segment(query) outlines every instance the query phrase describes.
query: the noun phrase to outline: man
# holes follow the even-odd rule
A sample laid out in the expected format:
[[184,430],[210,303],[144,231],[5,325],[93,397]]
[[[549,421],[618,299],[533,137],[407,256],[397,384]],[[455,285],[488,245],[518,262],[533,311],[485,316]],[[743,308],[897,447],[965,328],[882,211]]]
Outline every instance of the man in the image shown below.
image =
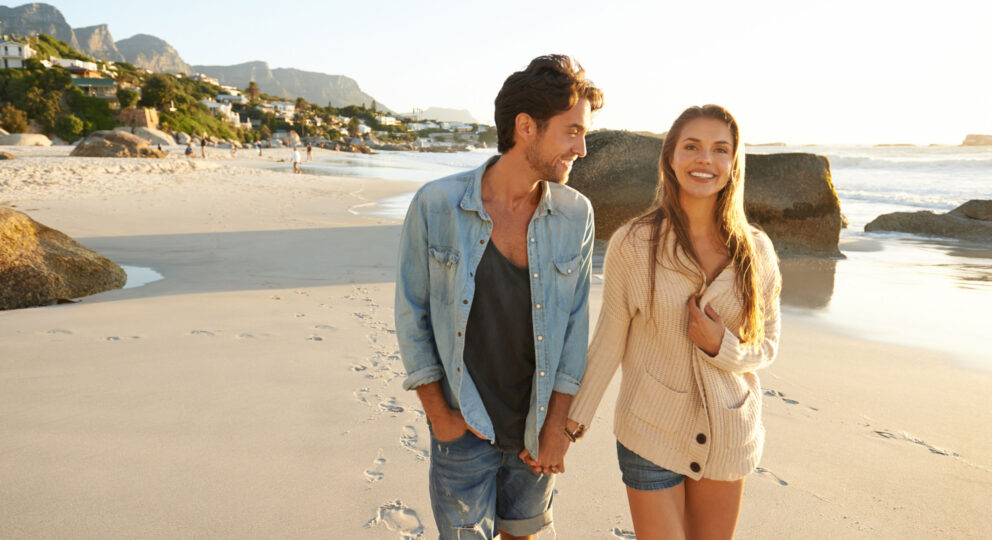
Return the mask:
[[395,311],[400,350],[408,375],[403,388],[417,390],[431,429],[430,495],[440,538],[492,538],[498,529],[502,539],[526,538],[551,525],[551,499],[555,473],[564,472],[563,463],[552,463],[548,456],[564,455],[566,411],[584,373],[588,336],[588,298],[593,240],[593,214],[588,199],[565,185],[573,162],[586,154],[585,139],[592,112],[602,107],[602,92],[585,79],[582,68],[565,55],[541,56],[506,80],[494,103],[499,154],[477,169],[428,183],[415,194],[401,232]]
[[301,155],[298,149],[294,145],[291,157],[293,168],[294,173],[299,174],[301,173],[300,162],[301,164]]

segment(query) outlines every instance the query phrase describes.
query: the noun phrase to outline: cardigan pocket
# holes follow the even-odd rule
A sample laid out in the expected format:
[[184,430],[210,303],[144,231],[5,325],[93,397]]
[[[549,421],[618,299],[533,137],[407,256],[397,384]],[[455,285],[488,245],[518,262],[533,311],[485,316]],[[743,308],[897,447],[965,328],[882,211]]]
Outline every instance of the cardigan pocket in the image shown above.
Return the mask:
[[647,370],[642,368],[639,373],[630,402],[630,412],[653,427],[664,432],[679,432],[681,424],[691,417],[689,413],[690,398],[688,392],[681,392],[670,387],[650,374]]
[[760,430],[761,402],[760,396],[750,389],[742,403],[734,407],[715,407],[715,424],[714,443],[726,448],[737,448],[748,445],[754,441],[758,435]]

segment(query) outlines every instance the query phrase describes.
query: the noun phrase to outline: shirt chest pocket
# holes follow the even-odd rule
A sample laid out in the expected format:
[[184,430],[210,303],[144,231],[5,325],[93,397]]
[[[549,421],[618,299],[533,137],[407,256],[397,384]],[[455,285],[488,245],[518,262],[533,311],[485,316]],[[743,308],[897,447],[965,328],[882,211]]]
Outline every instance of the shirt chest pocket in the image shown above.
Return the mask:
[[556,297],[558,308],[564,311],[570,313],[574,304],[574,297],[576,286],[578,282],[579,267],[582,261],[580,254],[573,257],[566,257],[560,260],[556,260],[554,264],[556,269],[555,276],[555,287],[554,296]]
[[446,304],[450,304],[455,290],[455,284],[459,260],[459,253],[454,250],[441,248],[429,247],[429,263],[430,295],[433,300]]

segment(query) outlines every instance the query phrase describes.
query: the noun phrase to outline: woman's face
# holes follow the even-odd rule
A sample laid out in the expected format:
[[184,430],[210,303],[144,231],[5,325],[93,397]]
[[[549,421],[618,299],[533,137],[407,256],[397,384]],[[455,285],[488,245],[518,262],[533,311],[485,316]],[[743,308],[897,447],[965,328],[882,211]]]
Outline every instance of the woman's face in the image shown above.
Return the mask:
[[670,162],[680,187],[680,201],[685,202],[689,199],[716,199],[719,192],[728,183],[734,155],[733,138],[729,125],[721,120],[710,118],[698,118],[688,122],[682,129]]

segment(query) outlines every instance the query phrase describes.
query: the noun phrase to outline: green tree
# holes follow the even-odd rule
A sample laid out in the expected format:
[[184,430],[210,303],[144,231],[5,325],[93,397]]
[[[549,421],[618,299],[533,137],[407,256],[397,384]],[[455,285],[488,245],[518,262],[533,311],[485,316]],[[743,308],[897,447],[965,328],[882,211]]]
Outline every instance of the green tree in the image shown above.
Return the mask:
[[155,107],[161,109],[167,109],[179,94],[179,86],[175,79],[172,75],[164,74],[152,74],[146,80],[141,90],[141,97],[140,104],[150,107]]
[[259,131],[261,139],[266,140],[272,138],[272,133],[270,129],[267,125],[262,125]]
[[377,112],[377,104],[375,100],[373,100],[372,103],[371,110],[373,114]]
[[357,116],[353,116],[348,123],[347,129],[350,136],[355,137],[359,136],[360,132],[359,129],[360,122]]
[[1,126],[10,133],[26,133],[29,127],[27,114],[16,108],[9,102],[0,107],[0,118],[2,118]]
[[125,109],[135,107],[139,101],[140,95],[138,91],[126,88],[118,88],[116,95],[122,109]]
[[80,138],[83,132],[84,126],[83,121],[74,115],[70,114],[59,117],[55,124],[55,132],[58,137],[69,143],[73,142]]
[[249,85],[246,91],[246,93],[250,101],[254,102],[254,101],[258,100],[260,95],[260,91],[256,83],[253,80],[249,82]]
[[46,91],[39,87],[35,87],[28,90],[25,101],[26,112],[28,116],[38,122],[44,131],[48,133],[53,132],[56,119],[61,111],[61,106],[60,102],[62,95],[61,91]]

